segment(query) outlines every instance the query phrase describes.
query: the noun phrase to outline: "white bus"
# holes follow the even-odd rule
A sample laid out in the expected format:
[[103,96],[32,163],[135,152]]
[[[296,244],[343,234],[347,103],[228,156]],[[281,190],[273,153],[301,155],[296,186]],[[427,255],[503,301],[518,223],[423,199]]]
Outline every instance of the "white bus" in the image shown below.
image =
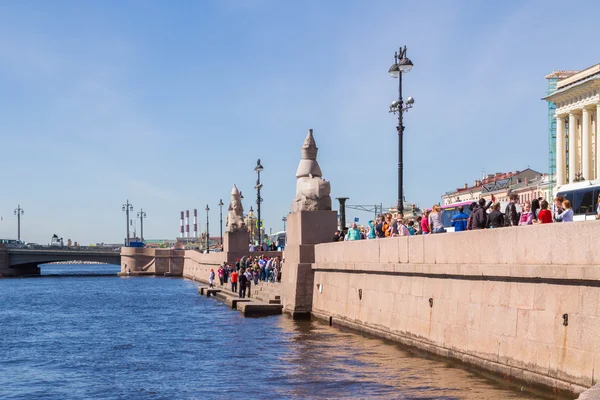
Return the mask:
[[557,196],[564,196],[571,204],[574,214],[574,221],[595,220],[597,213],[598,201],[598,197],[600,194],[600,180],[594,180],[562,185],[557,192]]
[[286,233],[285,231],[282,231],[269,235],[269,239],[271,243],[275,243],[276,246],[278,251],[282,251],[285,247],[286,243]]

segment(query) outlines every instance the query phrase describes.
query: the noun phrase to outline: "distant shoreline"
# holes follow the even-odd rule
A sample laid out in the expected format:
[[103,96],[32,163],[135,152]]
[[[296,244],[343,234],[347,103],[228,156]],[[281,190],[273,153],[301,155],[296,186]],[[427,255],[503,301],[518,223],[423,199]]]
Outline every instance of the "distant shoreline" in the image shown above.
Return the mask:
[[56,261],[58,262],[53,262],[45,263],[45,265],[62,264],[91,264],[89,265],[102,264],[109,265],[108,263],[92,261]]

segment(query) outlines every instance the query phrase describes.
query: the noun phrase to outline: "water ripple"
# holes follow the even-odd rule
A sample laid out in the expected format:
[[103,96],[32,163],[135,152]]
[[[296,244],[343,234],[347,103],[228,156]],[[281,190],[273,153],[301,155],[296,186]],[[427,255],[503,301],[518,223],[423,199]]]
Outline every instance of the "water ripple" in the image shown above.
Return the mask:
[[535,399],[538,395],[519,391],[505,383],[496,381],[382,340],[332,328],[319,322],[296,322],[285,317],[245,318],[218,301],[197,296],[196,284],[187,280],[149,277],[126,279],[114,277],[85,276],[87,266],[53,266],[51,274],[78,273],[73,277],[0,280],[0,389],[0,399],[234,399],[470,399]]

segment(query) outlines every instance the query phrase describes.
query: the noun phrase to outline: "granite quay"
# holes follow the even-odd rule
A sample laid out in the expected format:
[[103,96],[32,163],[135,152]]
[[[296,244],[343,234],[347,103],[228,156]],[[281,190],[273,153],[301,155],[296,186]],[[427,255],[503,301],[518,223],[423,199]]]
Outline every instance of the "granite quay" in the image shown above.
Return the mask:
[[[585,392],[600,381],[600,278],[598,238],[600,234],[600,221],[547,224],[468,231],[450,234],[407,236],[358,241],[330,242],[337,227],[337,212],[331,209],[330,183],[324,180],[316,159],[317,147],[311,130],[302,146],[302,158],[296,174],[297,185],[291,213],[287,217],[287,242],[284,252],[253,252],[255,256],[281,257],[283,261],[281,283],[260,283],[252,287],[250,299],[241,299],[224,285],[211,288],[201,285],[199,294],[218,297],[247,316],[285,313],[294,318],[317,318],[336,326],[345,326],[473,365],[531,386],[541,386],[563,393],[575,395],[586,392],[586,398],[594,398],[593,391]],[[147,275],[183,277],[205,284],[209,282],[210,271],[248,255],[249,232],[244,221],[240,192],[233,185],[222,252],[204,254],[194,250],[123,247],[120,253],[121,275]],[[19,256],[6,249],[0,249],[0,265],[10,265],[9,259]],[[74,255],[58,254],[60,260]],[[91,258],[110,255],[88,254]],[[47,262],[50,255],[39,255]]]
[[[294,211],[287,216],[287,244],[283,253],[282,284],[261,284],[253,293],[266,292],[261,299],[266,304],[271,300],[282,300],[283,312],[294,318],[318,318],[337,326],[346,326],[467,363],[534,386],[539,385],[564,393],[579,394],[596,384],[600,377],[600,343],[597,333],[600,329],[600,248],[596,245],[600,232],[600,221],[594,221],[514,227],[439,235],[410,236],[360,241],[331,242],[331,234],[337,229],[337,213],[331,210],[330,203],[306,189],[330,184],[318,175],[298,171],[299,179],[320,179],[313,185],[298,184]],[[121,273],[181,276],[207,284],[210,270],[247,255],[248,231],[229,226],[224,238],[224,252],[204,254],[195,251],[122,248]],[[241,210],[233,195],[229,221],[238,221]],[[304,146],[315,146],[311,132]],[[315,159],[310,151],[303,147],[303,154]],[[273,257],[282,255],[276,252],[266,254]],[[224,296],[226,289],[216,288]],[[306,169],[315,167],[304,162]]]

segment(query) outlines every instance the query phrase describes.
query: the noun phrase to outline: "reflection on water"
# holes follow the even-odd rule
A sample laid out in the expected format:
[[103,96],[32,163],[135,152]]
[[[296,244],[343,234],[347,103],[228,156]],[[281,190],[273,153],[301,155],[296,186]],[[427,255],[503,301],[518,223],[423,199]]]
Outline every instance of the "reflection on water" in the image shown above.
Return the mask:
[[551,393],[534,393],[520,386],[487,377],[481,373],[457,367],[440,359],[386,340],[328,326],[320,321],[294,321],[288,318],[281,318],[279,322],[284,332],[290,333],[293,344],[281,356],[281,361],[289,380],[295,383],[305,382],[301,385],[297,385],[293,391],[280,394],[309,398],[367,398],[390,399],[455,399],[476,400],[564,398],[555,396]]
[[45,276],[91,276],[112,275],[116,275],[120,270],[120,266],[111,264],[81,264],[74,263],[70,264],[40,264],[40,275]]
[[[244,399],[527,399],[542,398],[435,359],[411,352],[394,343],[337,329],[317,321],[294,321],[285,316],[262,318],[245,318],[216,299],[199,296],[195,282],[178,278],[97,276],[81,276],[98,271],[99,267],[118,272],[118,266],[54,266],[41,270],[62,278],[44,277],[33,279],[0,279],[0,399]],[[74,272],[81,275],[62,276]]]

